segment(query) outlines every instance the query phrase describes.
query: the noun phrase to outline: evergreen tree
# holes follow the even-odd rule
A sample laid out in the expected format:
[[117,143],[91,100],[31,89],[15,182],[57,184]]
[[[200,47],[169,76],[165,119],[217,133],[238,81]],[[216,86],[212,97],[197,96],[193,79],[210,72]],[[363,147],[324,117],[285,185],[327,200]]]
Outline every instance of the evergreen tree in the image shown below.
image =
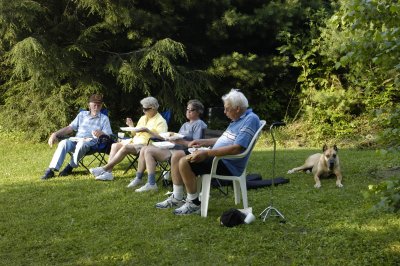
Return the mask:
[[8,1],[2,0],[0,4],[0,58],[2,73],[0,88],[0,122],[3,128],[24,131],[36,139],[47,138],[49,133],[69,122],[80,108],[87,106],[87,96],[94,92],[103,92],[114,127],[121,126],[122,117],[130,116],[138,117],[141,113],[138,107],[140,99],[148,95],[158,98],[163,108],[174,109],[174,118],[184,120],[184,108],[186,101],[192,98],[198,98],[208,106],[221,106],[221,96],[233,87],[244,90],[256,112],[269,121],[281,119],[286,114],[286,107],[295,84],[297,73],[289,64],[288,57],[280,55],[276,49],[283,44],[279,36],[282,31],[308,35],[303,26],[311,12],[323,5],[324,1],[267,1],[257,0],[251,1],[187,0],[183,1],[125,0],[116,1],[106,0],[71,0],[67,1],[35,0],[22,0]]

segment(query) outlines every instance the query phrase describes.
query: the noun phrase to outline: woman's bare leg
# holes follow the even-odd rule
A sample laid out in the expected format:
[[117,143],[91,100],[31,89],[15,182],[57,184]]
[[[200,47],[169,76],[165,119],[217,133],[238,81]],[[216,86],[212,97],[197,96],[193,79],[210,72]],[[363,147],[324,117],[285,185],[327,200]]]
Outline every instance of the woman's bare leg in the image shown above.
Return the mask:
[[148,146],[145,153],[145,160],[148,174],[155,174],[157,163],[157,161],[167,161],[171,155],[171,151],[167,149],[162,149],[152,146]]
[[113,143],[111,147],[110,153],[109,156],[109,161],[112,160],[112,159],[119,150],[123,145],[122,143]]
[[138,163],[137,172],[142,173],[145,171],[146,167],[145,154],[147,150],[150,146],[145,146],[143,147],[142,147],[139,154]]
[[122,146],[108,162],[107,164],[103,166],[103,169],[108,172],[110,172],[112,171],[114,166],[120,162],[125,158],[127,154],[137,154],[137,151],[134,145],[128,144],[126,145],[122,145]]

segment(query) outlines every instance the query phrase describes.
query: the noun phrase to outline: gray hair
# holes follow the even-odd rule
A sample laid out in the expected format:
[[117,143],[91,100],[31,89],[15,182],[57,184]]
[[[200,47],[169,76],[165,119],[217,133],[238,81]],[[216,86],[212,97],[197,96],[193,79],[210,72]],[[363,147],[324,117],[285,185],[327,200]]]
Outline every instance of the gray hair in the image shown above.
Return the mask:
[[241,109],[247,109],[249,105],[248,106],[248,101],[244,94],[237,89],[231,89],[231,91],[223,96],[222,97],[223,102],[230,105],[232,108],[236,108],[238,107]]
[[156,110],[159,108],[159,104],[156,98],[150,96],[150,97],[143,98],[140,102],[143,107],[146,108],[152,108]]
[[191,100],[189,100],[187,104],[188,106],[191,105],[192,105],[195,110],[201,115],[204,113],[204,106],[199,100],[195,99]]

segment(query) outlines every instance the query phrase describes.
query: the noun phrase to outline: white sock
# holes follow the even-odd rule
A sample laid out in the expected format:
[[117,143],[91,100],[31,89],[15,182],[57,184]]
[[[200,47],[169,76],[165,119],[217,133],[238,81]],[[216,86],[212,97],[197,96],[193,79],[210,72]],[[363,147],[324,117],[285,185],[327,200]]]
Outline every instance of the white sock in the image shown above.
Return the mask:
[[183,192],[184,190],[183,185],[177,185],[173,184],[173,194],[174,198],[178,200],[182,200],[183,198]]
[[191,201],[192,201],[197,198],[198,198],[198,193],[190,194],[188,192],[187,197],[187,199]]

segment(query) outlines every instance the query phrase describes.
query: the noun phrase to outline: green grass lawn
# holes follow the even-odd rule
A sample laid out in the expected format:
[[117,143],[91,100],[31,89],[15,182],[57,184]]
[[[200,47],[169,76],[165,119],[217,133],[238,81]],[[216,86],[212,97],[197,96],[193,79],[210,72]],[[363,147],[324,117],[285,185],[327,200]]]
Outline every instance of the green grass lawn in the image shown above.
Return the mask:
[[[72,176],[43,181],[39,178],[48,164],[54,151],[45,144],[27,144],[3,139],[0,148],[0,265],[9,265],[215,265],[400,265],[400,218],[397,214],[378,213],[369,211],[374,202],[362,196],[369,186],[379,181],[378,170],[396,164],[396,158],[383,157],[372,150],[339,150],[344,176],[344,189],[335,188],[335,179],[322,179],[322,188],[318,190],[313,187],[314,183],[312,176],[304,173],[286,175],[287,170],[301,164],[308,155],[317,151],[316,149],[278,149],[276,175],[290,178],[290,183],[276,187],[274,191],[274,204],[287,218],[287,224],[280,224],[275,216],[264,222],[259,218],[252,224],[229,228],[219,226],[217,219],[222,212],[234,206],[232,189],[226,197],[214,189],[211,194],[208,217],[192,216],[183,217],[173,215],[170,210],[159,210],[153,207],[155,203],[164,199],[167,188],[161,188],[159,192],[140,194],[126,188],[134,173],[122,174],[126,162],[117,167],[115,180],[111,182],[97,182],[80,167]],[[271,177],[273,152],[261,140],[253,153],[249,166],[249,173],[259,173],[266,179]],[[249,190],[249,204],[252,208],[257,217],[271,202],[271,188]]]

